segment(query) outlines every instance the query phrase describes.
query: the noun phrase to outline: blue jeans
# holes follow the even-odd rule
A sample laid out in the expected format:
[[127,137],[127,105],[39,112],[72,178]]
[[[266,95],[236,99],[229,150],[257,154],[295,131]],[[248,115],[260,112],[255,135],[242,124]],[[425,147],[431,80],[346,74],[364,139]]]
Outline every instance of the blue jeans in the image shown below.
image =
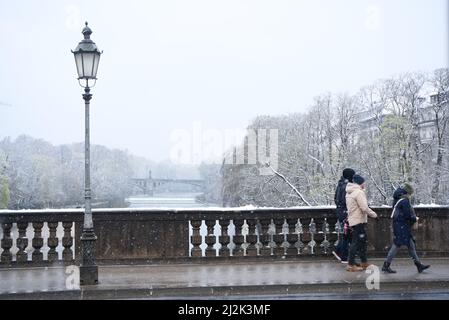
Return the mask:
[[[407,246],[410,257],[412,258],[415,263],[420,263],[420,261],[417,255],[416,250],[415,244],[412,238],[411,238],[408,245]],[[392,261],[396,255],[400,247],[396,246],[393,242],[393,244],[388,253],[386,261],[391,264]]]
[[[340,238],[338,244],[335,249],[335,250],[337,254],[343,261],[347,261],[348,257],[349,248],[350,242],[350,236],[349,231],[346,235],[344,232],[340,234]],[[340,230],[344,230],[344,221],[339,221],[340,225]]]

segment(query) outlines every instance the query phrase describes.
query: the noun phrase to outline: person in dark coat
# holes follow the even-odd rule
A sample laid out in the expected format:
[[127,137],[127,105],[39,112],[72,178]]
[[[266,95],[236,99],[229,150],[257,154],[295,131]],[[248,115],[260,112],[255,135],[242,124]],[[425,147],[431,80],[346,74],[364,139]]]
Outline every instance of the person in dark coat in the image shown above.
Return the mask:
[[338,242],[338,244],[335,249],[332,253],[342,263],[347,263],[350,240],[350,233],[349,228],[347,225],[347,220],[348,212],[346,204],[346,187],[349,182],[353,182],[353,176],[355,175],[355,171],[350,168],[345,168],[342,173],[342,176],[338,182],[335,192],[334,199],[336,205],[336,209],[339,226],[342,233],[342,235]]
[[418,219],[410,202],[410,198],[414,191],[412,186],[410,184],[406,184],[402,187],[395,190],[393,197],[393,207],[394,207],[392,216],[393,220],[393,232],[394,236],[392,245],[387,256],[387,258],[382,267],[382,271],[388,273],[395,273],[397,272],[390,267],[392,261],[396,255],[401,246],[407,246],[410,256],[413,260],[417,268],[419,273],[431,266],[429,265],[423,265],[418,258],[416,251],[416,245],[415,240],[412,234],[412,225],[418,221]]

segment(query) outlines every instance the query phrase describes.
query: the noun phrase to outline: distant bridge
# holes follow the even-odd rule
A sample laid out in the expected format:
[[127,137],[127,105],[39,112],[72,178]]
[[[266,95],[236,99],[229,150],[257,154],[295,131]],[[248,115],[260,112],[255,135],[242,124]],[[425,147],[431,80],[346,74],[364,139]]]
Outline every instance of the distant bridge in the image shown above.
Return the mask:
[[190,186],[190,191],[195,192],[204,192],[205,186],[205,181],[200,179],[161,179],[153,178],[150,170],[148,178],[132,178],[131,181],[133,186],[134,186],[145,195],[153,196],[156,191],[161,191],[165,188],[171,187],[182,184]]

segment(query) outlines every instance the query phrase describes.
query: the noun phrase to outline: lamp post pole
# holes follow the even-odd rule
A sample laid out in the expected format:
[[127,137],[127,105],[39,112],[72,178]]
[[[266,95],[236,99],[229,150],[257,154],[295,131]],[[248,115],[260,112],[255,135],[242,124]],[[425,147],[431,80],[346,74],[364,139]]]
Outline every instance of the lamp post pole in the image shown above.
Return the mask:
[[[95,262],[95,243],[97,238],[94,231],[91,202],[90,159],[90,101],[92,98],[90,91],[92,86],[89,86],[89,80],[93,80],[95,85],[98,66],[101,53],[95,44],[90,38],[92,32],[86,21],[86,25],[82,32],[84,39],[78,45],[74,52],[75,59],[80,85],[84,88],[84,93],[82,96],[85,102],[85,196],[84,194],[85,202],[84,219],[81,240],[81,248],[80,285],[93,285],[98,284],[98,267]],[[85,80],[84,85],[80,84]]]
[[90,172],[90,101],[92,97],[90,93],[90,89],[87,85],[84,91],[83,98],[85,102],[85,196],[84,194],[85,201],[85,205],[83,229],[81,237],[82,251],[82,260],[80,268],[80,285],[90,285],[98,283],[98,267],[95,262],[95,243],[97,238],[94,232],[91,205],[91,195]]

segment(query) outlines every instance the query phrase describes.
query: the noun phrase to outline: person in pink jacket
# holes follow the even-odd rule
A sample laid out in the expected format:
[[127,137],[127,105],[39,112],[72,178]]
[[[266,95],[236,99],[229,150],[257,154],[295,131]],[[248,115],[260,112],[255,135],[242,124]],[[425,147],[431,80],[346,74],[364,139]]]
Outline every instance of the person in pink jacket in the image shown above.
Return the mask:
[[[367,261],[366,251],[367,249],[367,240],[366,227],[368,220],[368,216],[377,219],[377,214],[371,209],[368,206],[367,198],[365,192],[365,179],[361,176],[356,174],[353,178],[353,183],[348,183],[346,190],[346,202],[348,210],[348,222],[352,232],[352,241],[350,246],[347,270],[351,272],[356,271],[364,271],[369,265]],[[357,254],[361,261],[360,267],[355,260]]]

